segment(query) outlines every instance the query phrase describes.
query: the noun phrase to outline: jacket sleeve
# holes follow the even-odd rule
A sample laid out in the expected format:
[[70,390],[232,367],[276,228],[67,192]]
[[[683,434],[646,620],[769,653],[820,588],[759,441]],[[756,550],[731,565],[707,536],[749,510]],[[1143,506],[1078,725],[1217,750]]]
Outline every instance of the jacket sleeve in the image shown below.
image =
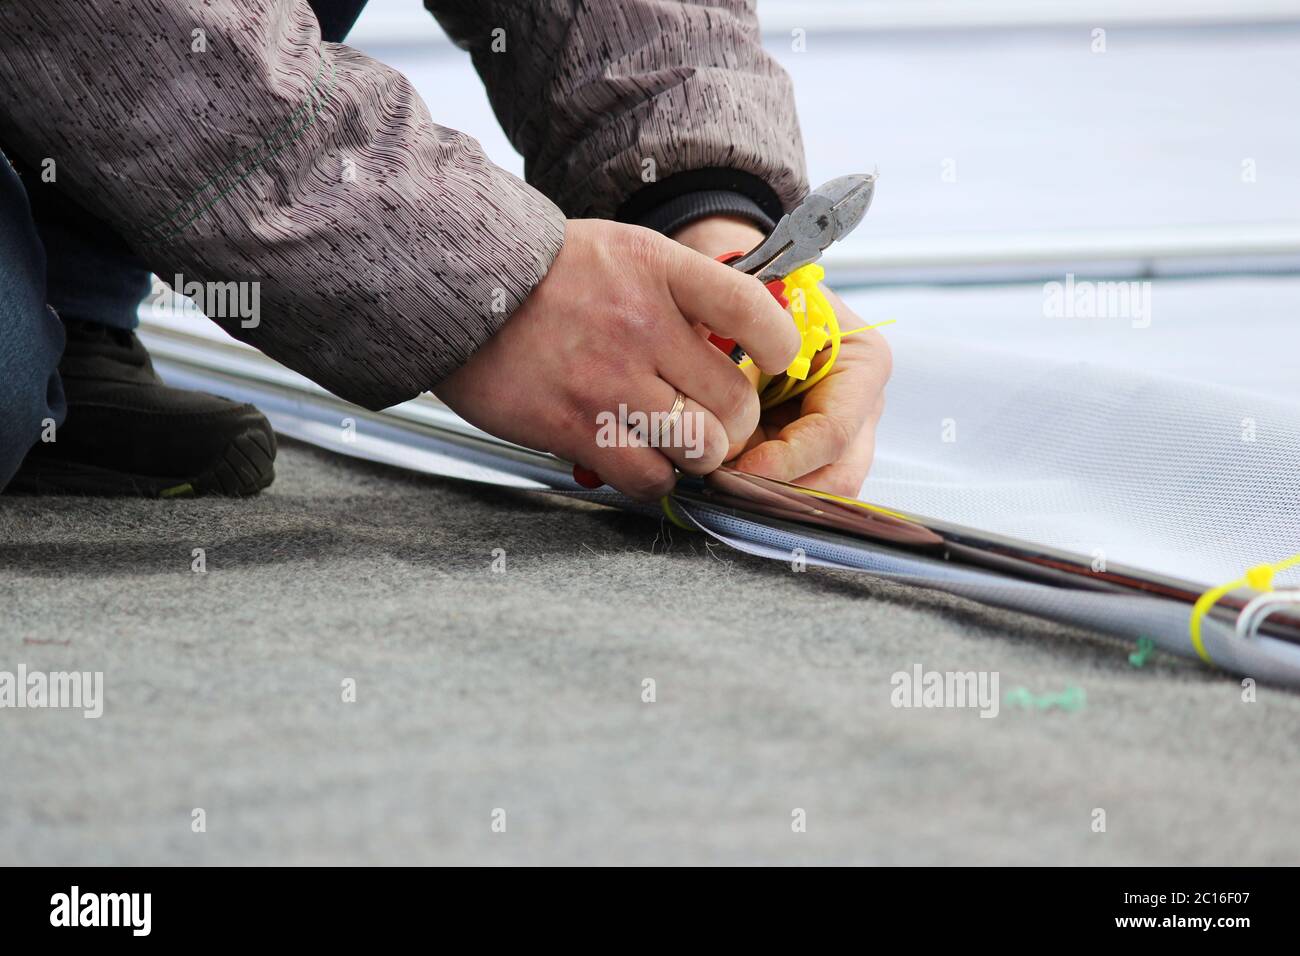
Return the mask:
[[347,47],[320,42],[318,23],[305,0],[43,0],[39,3],[0,3],[0,138],[37,170],[54,168],[58,186],[118,229],[154,271],[168,281],[205,284],[256,283],[242,301],[258,302],[258,315],[207,313],[232,334],[345,398],[373,409],[397,403],[434,386],[495,332],[544,275],[563,243],[564,216],[546,197],[487,161],[474,139],[435,123],[405,77]]
[[502,127],[526,161],[526,178],[572,217],[591,216],[640,221],[652,210],[689,193],[741,193],[774,220],[807,194],[803,149],[789,76],[761,47],[754,0],[424,0],[454,42],[470,51]]

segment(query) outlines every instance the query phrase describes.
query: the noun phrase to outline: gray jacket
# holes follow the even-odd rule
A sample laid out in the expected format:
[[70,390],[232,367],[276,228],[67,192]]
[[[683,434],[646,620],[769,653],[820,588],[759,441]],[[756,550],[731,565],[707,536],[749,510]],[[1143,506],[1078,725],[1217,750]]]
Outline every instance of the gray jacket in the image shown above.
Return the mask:
[[404,76],[345,45],[321,42],[317,21],[305,0],[3,0],[0,4],[0,139],[35,168],[55,168],[59,187],[118,229],[157,275],[197,282],[259,282],[261,323],[249,329],[237,318],[214,317],[227,331],[345,398],[374,409],[400,402],[434,386],[495,332],[545,274],[563,242],[565,216],[645,220],[683,201],[728,191],[745,195],[772,217],[806,192],[802,150],[788,77],[760,47],[753,3],[742,0],[428,0],[427,5],[458,45],[470,51],[501,124],[526,161],[527,185],[489,162],[473,137],[438,125]]

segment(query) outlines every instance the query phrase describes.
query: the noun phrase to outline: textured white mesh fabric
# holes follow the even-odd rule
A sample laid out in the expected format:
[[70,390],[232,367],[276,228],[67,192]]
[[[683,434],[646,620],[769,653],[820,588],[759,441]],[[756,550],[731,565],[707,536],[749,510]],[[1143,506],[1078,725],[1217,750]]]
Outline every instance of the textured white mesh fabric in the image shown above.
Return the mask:
[[[1212,585],[1238,577],[1246,567],[1300,552],[1300,279],[1157,280],[1150,327],[1124,319],[1045,319],[1041,284],[989,289],[864,291],[847,297],[866,321],[897,318],[885,331],[894,347],[895,373],[878,439],[876,464],[862,491],[866,499],[924,515],[1089,554],[1101,549],[1107,559]],[[1295,569],[1278,577],[1278,585],[1300,583]]]

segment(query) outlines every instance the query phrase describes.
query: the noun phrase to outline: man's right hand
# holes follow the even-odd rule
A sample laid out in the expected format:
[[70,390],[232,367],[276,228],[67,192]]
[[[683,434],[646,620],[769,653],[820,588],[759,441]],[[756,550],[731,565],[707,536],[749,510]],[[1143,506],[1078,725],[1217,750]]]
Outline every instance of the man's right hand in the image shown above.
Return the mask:
[[[759,422],[759,402],[753,383],[707,339],[709,331],[736,341],[764,373],[780,374],[798,353],[801,338],[790,318],[759,281],[649,230],[604,220],[569,220],[563,248],[544,279],[501,329],[460,368],[434,389],[439,398],[472,424],[517,444],[543,450],[596,471],[610,485],[637,499],[655,499],[673,488],[675,467],[692,474],[707,474],[740,452]],[[678,391],[687,398],[683,415],[692,415],[703,434],[702,455],[682,447],[600,447],[596,441],[602,412],[618,417],[620,405],[661,419],[671,411]]]

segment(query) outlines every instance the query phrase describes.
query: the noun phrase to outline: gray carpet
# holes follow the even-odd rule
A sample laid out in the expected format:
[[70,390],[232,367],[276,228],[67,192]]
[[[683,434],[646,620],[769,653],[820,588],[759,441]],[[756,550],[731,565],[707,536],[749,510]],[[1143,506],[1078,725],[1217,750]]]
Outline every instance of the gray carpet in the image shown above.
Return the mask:
[[[705,547],[700,538],[593,506],[473,488],[332,457],[286,442],[274,488],[256,500],[143,502],[0,498],[0,670],[103,670],[105,706],[99,721],[66,710],[0,709],[0,863],[170,863],[1296,863],[1300,846],[1296,733],[1300,695],[1263,687],[1256,703],[1243,703],[1237,681],[1166,656],[1134,669],[1126,646],[1088,633],[844,573],[792,570]],[[1021,685],[1039,694],[1081,686],[1088,705],[1075,713],[1004,708],[994,720],[970,710],[894,709],[889,676],[918,662],[933,670],[998,670],[1003,692]],[[207,573],[191,572],[192,548],[205,548]],[[506,573],[490,571],[494,548],[506,550]],[[191,832],[193,808],[206,811],[206,833]],[[656,702],[641,702],[643,678],[656,681]],[[792,832],[793,809],[806,811],[807,832]],[[506,832],[492,832],[493,808],[505,809]],[[1106,810],[1106,832],[1093,832],[1094,807]],[[356,702],[344,703],[341,683],[356,680]]]

